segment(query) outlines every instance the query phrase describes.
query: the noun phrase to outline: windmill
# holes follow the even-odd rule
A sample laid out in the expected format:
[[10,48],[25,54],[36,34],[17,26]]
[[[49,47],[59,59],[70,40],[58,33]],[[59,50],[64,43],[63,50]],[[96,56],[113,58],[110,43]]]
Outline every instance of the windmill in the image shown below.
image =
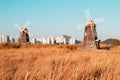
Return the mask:
[[25,43],[29,42],[29,38],[28,29],[27,28],[30,23],[30,21],[26,22],[23,26],[20,26],[17,24],[16,23],[14,24],[16,28],[17,27],[20,31],[19,40],[20,43]]
[[96,19],[97,20],[92,20],[90,14],[88,10],[86,10],[86,16],[87,20],[85,25],[84,34],[83,42],[82,47],[84,49],[100,49],[100,40],[98,38],[96,28],[96,24],[104,22],[106,20],[104,18]]

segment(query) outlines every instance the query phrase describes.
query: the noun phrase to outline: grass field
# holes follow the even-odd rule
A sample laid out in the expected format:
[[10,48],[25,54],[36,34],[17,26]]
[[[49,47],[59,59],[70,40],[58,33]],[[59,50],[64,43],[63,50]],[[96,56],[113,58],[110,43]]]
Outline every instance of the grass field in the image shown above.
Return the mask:
[[2,44],[2,46],[0,46],[0,80],[120,80],[120,46],[114,47],[109,50],[82,50],[80,47],[80,45],[70,45],[72,46],[64,45],[59,46],[57,45],[19,45],[13,44],[15,45]]

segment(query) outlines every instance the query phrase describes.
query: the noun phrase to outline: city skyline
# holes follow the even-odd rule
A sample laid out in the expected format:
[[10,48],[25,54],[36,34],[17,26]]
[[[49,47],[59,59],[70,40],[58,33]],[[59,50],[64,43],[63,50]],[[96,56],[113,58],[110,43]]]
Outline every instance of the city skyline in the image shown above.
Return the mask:
[[44,37],[51,36],[59,36],[64,34],[72,36],[80,40],[83,40],[84,28],[84,26],[81,26],[78,30],[77,26],[85,24],[86,22],[85,10],[89,10],[93,19],[105,18],[106,21],[105,22],[100,24],[97,26],[97,30],[98,38],[102,40],[104,40],[110,38],[115,38],[120,39],[120,31],[119,33],[120,26],[119,28],[120,14],[119,7],[120,7],[119,3],[120,1],[116,0],[112,1],[113,0],[105,0],[107,1],[102,0],[98,1],[99,0],[93,0],[89,1],[79,0],[73,1],[75,0],[57,0],[59,1],[51,0],[35,0],[37,1],[31,0],[25,0],[27,1],[22,0],[18,1],[14,0],[1,0],[0,3],[0,36],[1,34],[14,35],[18,35],[19,33],[19,31],[16,27],[15,29],[14,23],[16,23],[20,25],[24,25],[29,19],[31,22],[30,26],[28,28],[29,32],[35,36],[46,36]]

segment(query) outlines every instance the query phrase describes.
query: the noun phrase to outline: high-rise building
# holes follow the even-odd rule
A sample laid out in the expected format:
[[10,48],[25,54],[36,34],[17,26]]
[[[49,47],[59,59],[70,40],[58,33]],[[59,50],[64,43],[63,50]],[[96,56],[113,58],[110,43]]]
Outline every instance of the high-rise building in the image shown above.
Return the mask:
[[75,38],[71,37],[69,40],[69,44],[75,44]]
[[2,41],[2,37],[0,35],[0,44]]
[[61,35],[63,36],[56,37],[56,43],[69,44],[75,44],[75,39],[73,37],[66,35]]
[[15,43],[15,36],[10,36],[9,39],[10,39],[10,43]]
[[50,36],[49,39],[50,44],[54,44],[55,42],[55,38],[52,36]]
[[2,35],[1,37],[1,41],[2,43],[6,43],[10,42],[9,37],[8,35]]
[[36,42],[36,38],[30,38],[30,42],[33,44],[36,44],[37,40]]

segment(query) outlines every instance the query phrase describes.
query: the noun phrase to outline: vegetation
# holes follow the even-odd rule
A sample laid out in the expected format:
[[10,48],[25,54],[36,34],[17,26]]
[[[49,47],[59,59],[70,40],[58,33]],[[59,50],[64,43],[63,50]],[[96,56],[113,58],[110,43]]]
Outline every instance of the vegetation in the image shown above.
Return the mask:
[[120,41],[117,39],[112,39],[111,45],[113,46],[117,46],[120,45]]
[[112,46],[110,47],[119,46],[120,45],[120,41],[118,39],[114,39],[113,37],[113,39],[111,38],[109,39],[108,39],[102,42],[102,43],[106,44],[110,44]]
[[87,50],[83,50],[79,47],[82,45],[39,45],[21,44],[23,45],[17,44],[11,44],[13,45],[7,44],[3,44],[1,45],[0,46],[0,80],[120,80],[120,46],[114,47],[112,49],[108,50]]

